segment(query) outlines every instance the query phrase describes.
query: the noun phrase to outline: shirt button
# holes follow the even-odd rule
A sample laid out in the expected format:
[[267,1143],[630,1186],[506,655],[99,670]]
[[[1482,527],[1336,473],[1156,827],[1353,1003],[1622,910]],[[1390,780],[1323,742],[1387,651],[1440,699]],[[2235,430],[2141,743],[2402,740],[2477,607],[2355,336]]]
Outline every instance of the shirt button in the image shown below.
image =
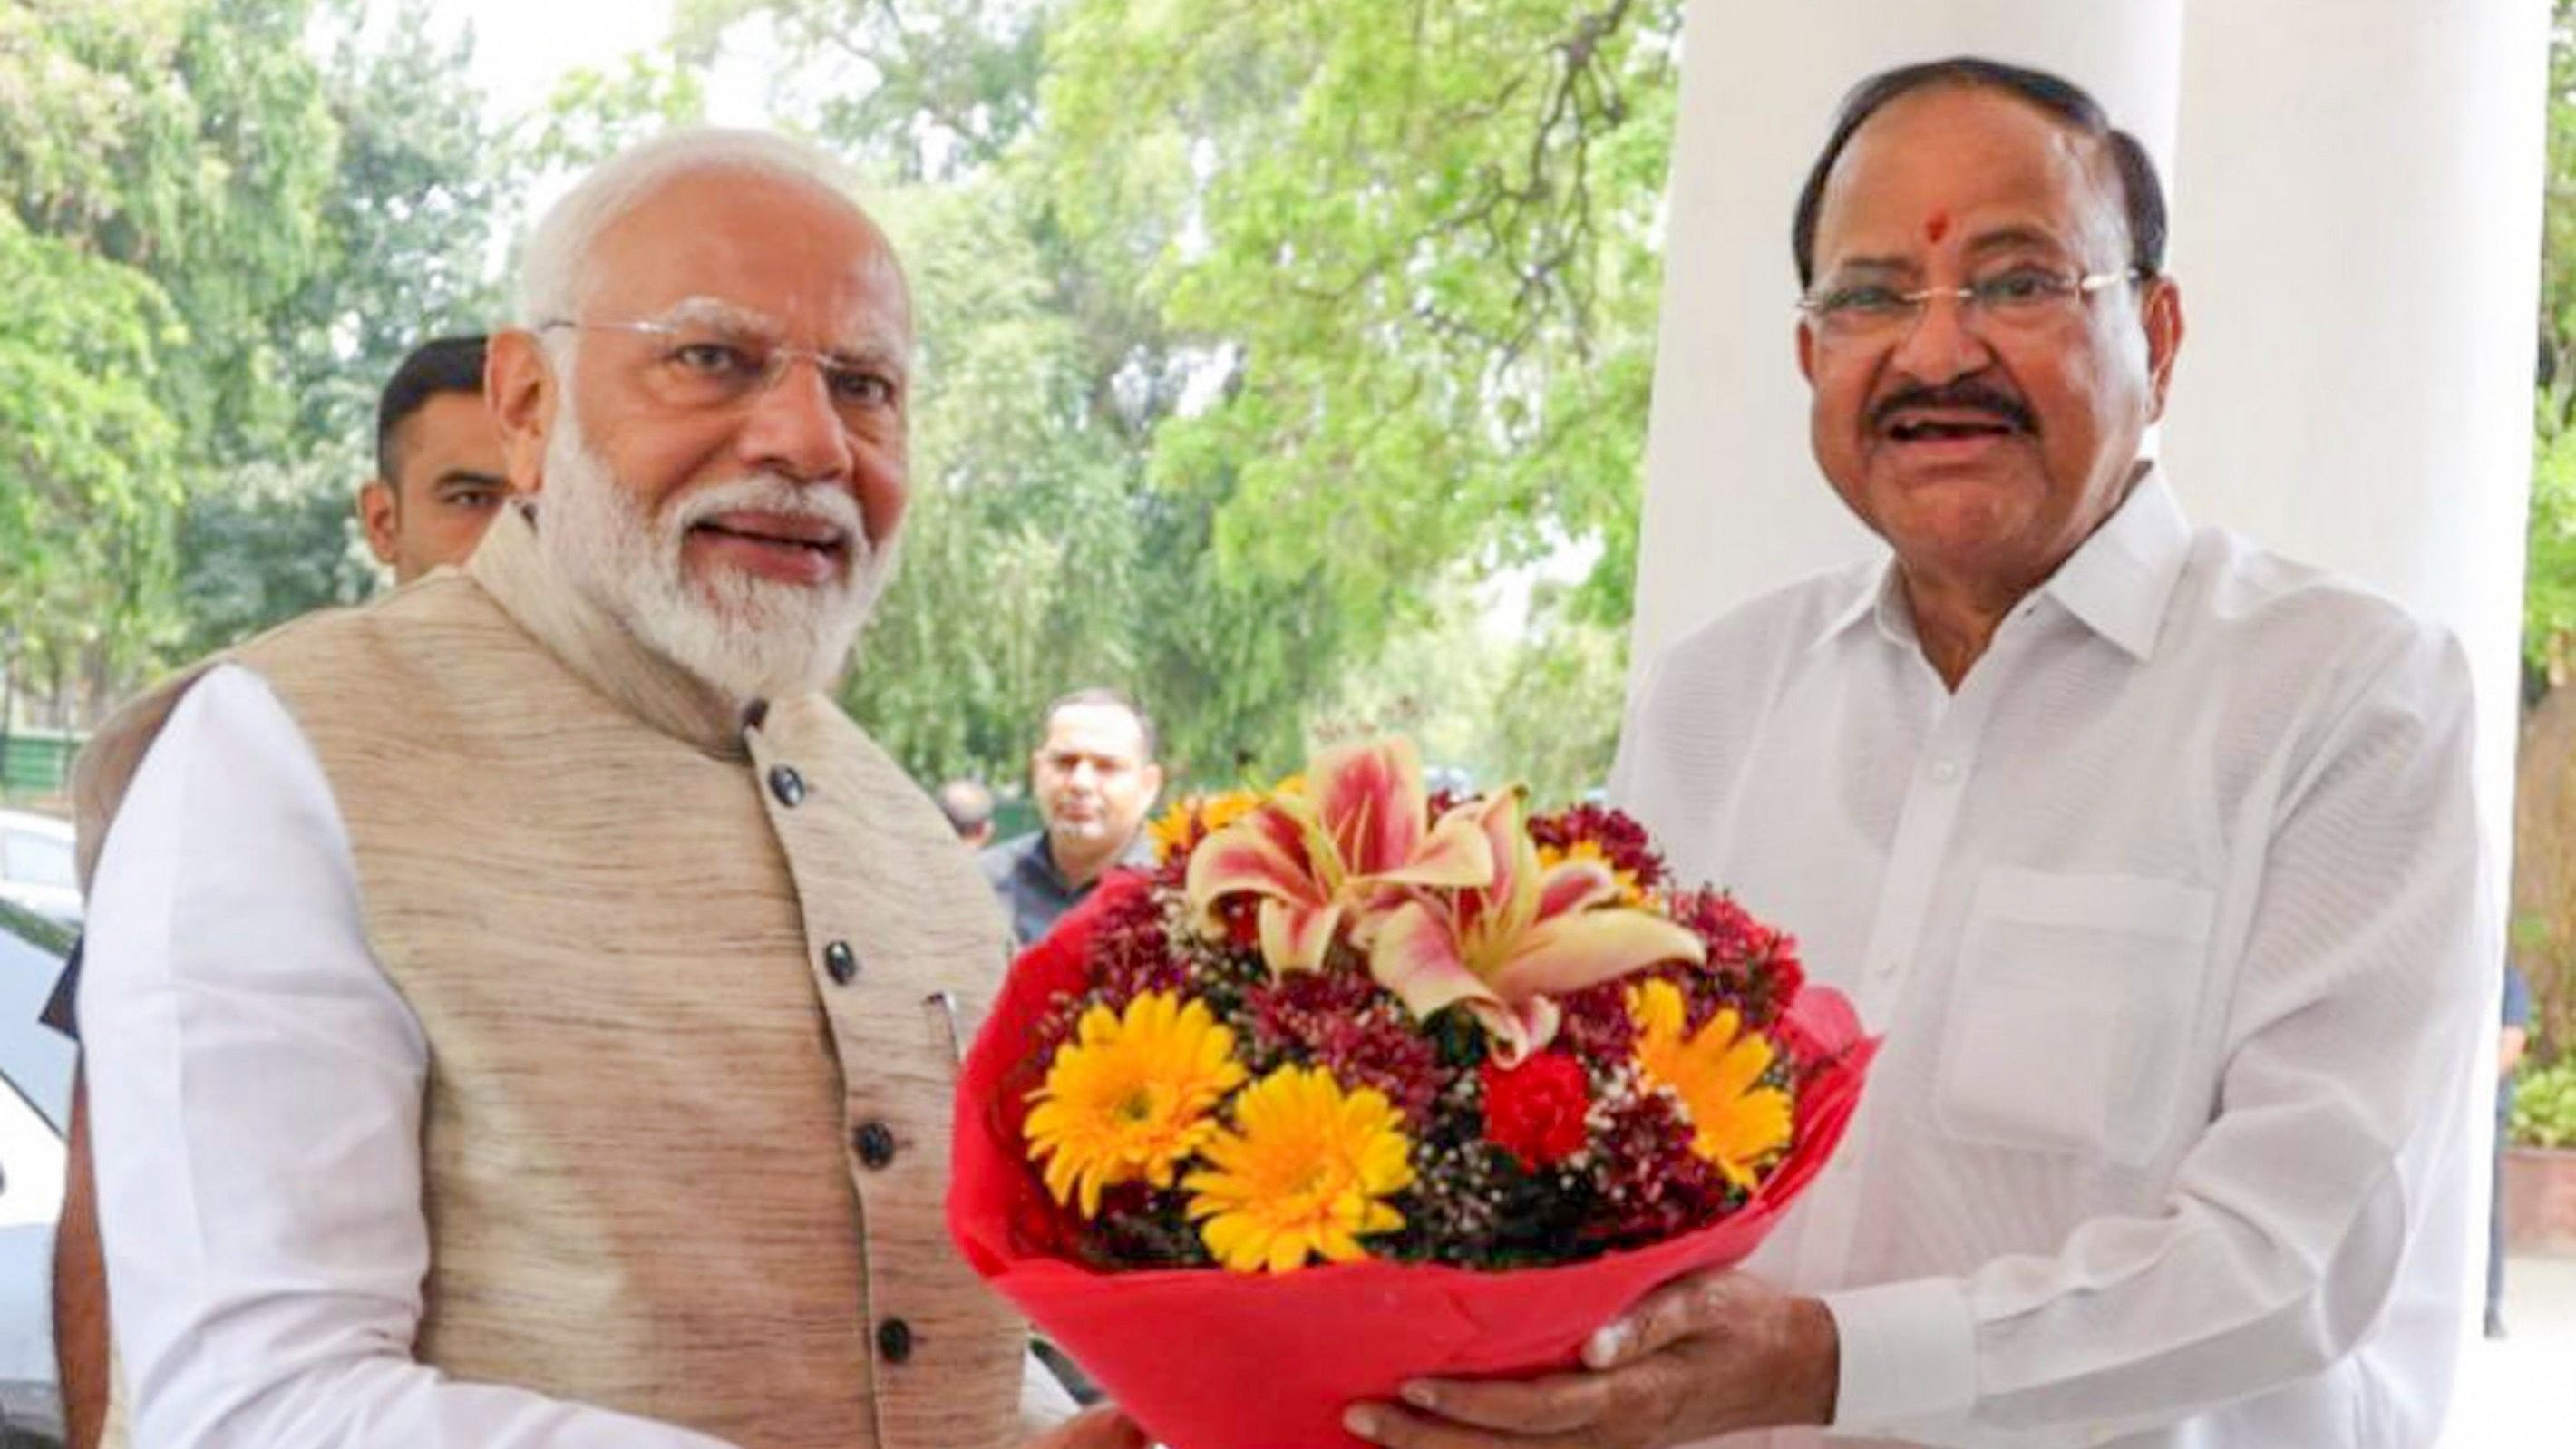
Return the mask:
[[801,774],[788,765],[776,765],[769,771],[768,781],[772,794],[783,805],[791,808],[797,806],[805,798],[806,786]]
[[871,1121],[859,1127],[854,1134],[854,1145],[863,1165],[872,1170],[881,1170],[891,1163],[896,1153],[896,1143],[893,1132],[881,1122]]
[[853,951],[846,941],[836,940],[828,944],[823,953],[823,960],[828,973],[835,984],[846,986],[852,981],[857,973],[857,962]]
[[913,1335],[907,1323],[899,1318],[887,1318],[880,1323],[876,1336],[878,1349],[882,1357],[889,1363],[900,1364],[909,1359],[913,1348]]
[[1953,783],[1959,778],[1960,770],[1956,763],[1948,760],[1934,762],[1930,771],[1931,778],[1935,783],[1945,785]]

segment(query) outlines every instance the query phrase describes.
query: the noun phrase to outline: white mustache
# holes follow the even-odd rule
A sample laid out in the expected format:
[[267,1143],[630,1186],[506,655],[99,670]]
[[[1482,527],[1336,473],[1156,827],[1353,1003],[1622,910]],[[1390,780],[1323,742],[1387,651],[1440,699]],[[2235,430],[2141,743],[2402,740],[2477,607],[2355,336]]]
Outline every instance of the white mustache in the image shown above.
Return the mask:
[[760,473],[696,488],[672,504],[664,526],[673,537],[712,517],[726,512],[747,511],[820,521],[837,527],[864,559],[873,542],[867,538],[863,515],[855,499],[845,491],[825,486],[799,484],[773,473]]

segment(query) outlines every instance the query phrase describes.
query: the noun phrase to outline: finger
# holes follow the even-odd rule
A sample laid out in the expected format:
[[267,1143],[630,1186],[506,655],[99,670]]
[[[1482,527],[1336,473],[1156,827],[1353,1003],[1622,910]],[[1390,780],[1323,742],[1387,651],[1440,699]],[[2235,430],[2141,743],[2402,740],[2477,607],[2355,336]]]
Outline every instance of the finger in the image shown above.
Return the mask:
[[1344,1416],[1344,1428],[1356,1438],[1391,1449],[1583,1449],[1583,1440],[1554,1436],[1523,1436],[1420,1414],[1392,1404],[1372,1403],[1353,1406]]
[[1558,1433],[1597,1424],[1612,1405],[1612,1385],[1605,1376],[1592,1373],[1562,1373],[1529,1380],[1423,1380],[1406,1384],[1402,1396],[1407,1405],[1431,1415],[1474,1426],[1511,1431],[1522,1435]]
[[1656,1291],[1628,1314],[1595,1333],[1584,1347],[1583,1361],[1594,1370],[1612,1368],[1660,1351],[1680,1339],[1702,1333],[1721,1332],[1729,1325],[1745,1290],[1740,1274],[1729,1271],[1714,1271],[1685,1277]]

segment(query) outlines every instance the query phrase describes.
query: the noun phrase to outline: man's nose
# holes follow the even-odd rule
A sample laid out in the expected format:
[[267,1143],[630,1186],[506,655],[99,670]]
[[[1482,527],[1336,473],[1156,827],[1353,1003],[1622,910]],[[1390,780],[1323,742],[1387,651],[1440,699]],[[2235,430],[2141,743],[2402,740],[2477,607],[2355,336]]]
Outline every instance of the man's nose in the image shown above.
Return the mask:
[[854,466],[853,441],[831,401],[827,379],[811,358],[795,357],[751,400],[741,426],[739,445],[745,464],[804,481],[831,481],[850,477]]
[[1897,343],[1890,365],[1919,382],[1937,386],[1982,370],[1993,361],[1993,353],[1978,327],[1965,299],[1953,294],[1936,294],[1926,298]]

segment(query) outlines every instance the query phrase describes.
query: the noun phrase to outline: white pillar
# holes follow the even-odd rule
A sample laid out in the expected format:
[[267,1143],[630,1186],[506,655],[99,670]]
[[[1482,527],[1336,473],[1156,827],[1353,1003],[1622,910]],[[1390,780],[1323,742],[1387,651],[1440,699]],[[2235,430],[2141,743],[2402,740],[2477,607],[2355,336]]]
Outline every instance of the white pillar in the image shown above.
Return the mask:
[[1686,13],[1682,91],[1669,215],[1662,322],[1648,445],[1632,655],[1641,664],[1676,636],[1758,594],[1861,554],[1873,545],[1817,473],[1806,442],[1807,391],[1794,366],[1796,279],[1788,243],[1795,197],[1844,93],[1863,76],[1894,65],[1969,52],[2055,71],[2083,85],[2164,164],[2172,155],[2182,47],[2183,0],[1909,0],[1901,5],[1873,0],[1695,0]]
[[2190,515],[2240,530],[2274,550],[2360,578],[2453,627],[2471,654],[2480,698],[2481,791],[2499,864],[2508,860],[2526,509],[2528,496],[2545,126],[2547,0],[2268,0],[2259,4],[2197,2],[2187,21],[2172,270],[2182,286],[2187,324],[2162,450]]
[[[2162,450],[2189,513],[2370,583],[2453,628],[2470,655],[2479,707],[2478,788],[2491,872],[2489,922],[2501,925],[2511,856],[2524,534],[2529,485],[2546,106],[2547,0],[2276,0],[2250,5],[2200,2],[2187,23],[2172,270],[2183,287],[2187,330]],[[2487,1179],[2474,1174],[2472,1238],[2460,1259],[2471,1303],[2483,1293]],[[2483,1071],[2468,1094],[2465,1139],[2481,1154],[2492,1135],[2492,1084]]]

